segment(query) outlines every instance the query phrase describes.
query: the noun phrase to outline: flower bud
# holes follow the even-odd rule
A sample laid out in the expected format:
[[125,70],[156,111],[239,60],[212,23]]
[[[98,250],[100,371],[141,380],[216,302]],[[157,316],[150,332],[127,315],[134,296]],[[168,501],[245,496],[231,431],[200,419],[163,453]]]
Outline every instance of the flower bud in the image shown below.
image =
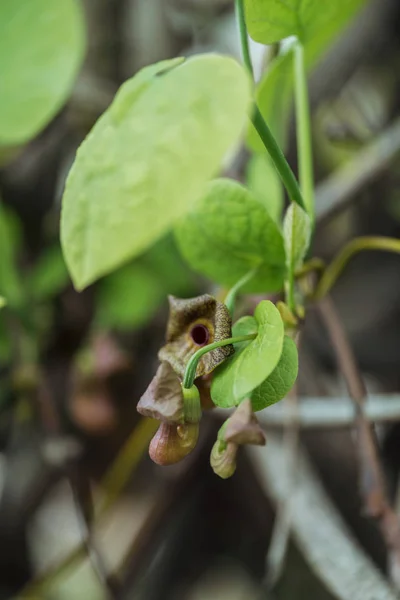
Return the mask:
[[150,457],[156,464],[164,466],[173,464],[179,462],[189,454],[195,447],[197,443],[199,431],[199,427],[198,423],[177,425],[176,424],[163,422],[160,425],[150,444],[149,452]]
[[218,440],[217,439],[212,449],[210,459],[210,463],[213,470],[219,477],[226,479],[232,476],[236,469],[236,458],[238,447],[236,444],[232,443],[225,444]]

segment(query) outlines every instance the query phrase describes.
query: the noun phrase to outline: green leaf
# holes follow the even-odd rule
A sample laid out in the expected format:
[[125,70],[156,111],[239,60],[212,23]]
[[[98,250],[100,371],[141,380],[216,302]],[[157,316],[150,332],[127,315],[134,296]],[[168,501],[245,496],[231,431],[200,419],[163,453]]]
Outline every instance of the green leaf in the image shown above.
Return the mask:
[[194,206],[192,210],[177,226],[176,233],[179,249],[192,268],[220,284],[231,287],[252,269],[258,267],[256,276],[243,288],[249,292],[279,291],[282,287],[285,274],[285,258],[282,234],[265,209],[246,188],[231,179],[217,179],[208,185],[205,193]]
[[322,28],[328,25],[330,30],[339,29],[353,14],[363,4],[364,0],[339,0],[322,2],[318,0],[245,0],[246,22],[249,34],[255,41],[265,44],[271,44],[293,35],[297,36],[303,44],[319,35]]
[[33,138],[55,115],[67,100],[83,58],[85,46],[85,34],[82,10],[77,0],[0,0],[0,64],[1,82],[0,105],[0,144],[7,145],[21,144]]
[[166,61],[144,69],[121,87],[109,109],[103,114],[79,149],[68,178],[64,195],[61,225],[62,245],[68,267],[77,290],[83,288],[129,259],[139,255],[170,229],[174,222],[186,212],[201,193],[204,185],[219,169],[226,154],[239,140],[244,128],[250,103],[250,80],[244,69],[232,58],[215,55],[195,56],[172,69],[180,60]]
[[0,309],[4,307],[7,303],[6,299],[2,296],[0,296]]
[[254,333],[255,321],[258,328],[257,337],[249,343],[244,342],[235,346],[235,353],[214,371],[211,389],[211,395],[215,404],[225,408],[237,405],[268,377],[276,367],[282,353],[284,334],[284,326],[279,312],[273,303],[265,300],[259,303],[254,314],[254,319],[247,317],[245,322],[242,318],[233,328],[233,336],[248,333]]
[[292,339],[287,336],[284,337],[283,348],[281,356],[277,365],[267,379],[251,393],[251,402],[254,411],[259,411],[279,401],[285,397],[292,388],[296,380],[298,371],[298,354],[296,345]]
[[149,271],[145,266],[137,263],[132,263],[122,267],[104,279],[99,285],[96,298],[96,324],[103,328],[112,328],[122,330],[132,329],[144,325],[154,314],[165,298],[165,294],[163,286],[153,272]]
[[60,246],[58,245],[44,251],[35,265],[28,279],[28,288],[33,298],[38,301],[44,301],[49,299],[59,293],[68,285],[69,277],[63,257]]
[[262,154],[256,154],[249,160],[246,173],[247,185],[249,189],[253,194],[255,198],[263,204],[274,222],[279,223],[281,219],[284,199],[281,181],[273,164],[269,156],[266,153]]
[[310,218],[306,212],[293,201],[287,210],[284,220],[283,228],[288,272],[294,273],[302,264],[310,243],[312,228]]

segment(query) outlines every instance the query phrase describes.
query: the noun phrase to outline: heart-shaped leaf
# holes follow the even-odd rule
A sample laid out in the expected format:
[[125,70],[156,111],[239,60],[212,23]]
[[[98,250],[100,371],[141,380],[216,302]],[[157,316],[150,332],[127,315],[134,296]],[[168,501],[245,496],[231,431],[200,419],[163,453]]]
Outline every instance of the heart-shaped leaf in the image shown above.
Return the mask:
[[284,199],[282,183],[274,166],[269,156],[265,152],[262,154],[256,154],[252,156],[248,163],[246,173],[247,184],[249,189],[253,194],[256,199],[262,203],[275,223],[280,223],[281,219]]
[[252,392],[251,397],[252,406],[254,411],[259,411],[279,401],[286,396],[293,386],[296,380],[298,371],[298,354],[296,345],[292,339],[285,335],[282,354],[276,367],[265,381]]
[[195,204],[192,210],[177,226],[176,233],[178,244],[183,256],[196,271],[223,285],[230,287],[250,271],[257,268],[257,272],[244,289],[253,292],[278,291],[282,288],[285,270],[283,238],[277,226],[264,208],[245,187],[232,180],[219,178],[208,185],[205,193]]
[[190,59],[176,66],[181,59],[163,62],[144,69],[121,87],[109,109],[103,114],[79,149],[68,178],[64,195],[61,228],[63,251],[75,286],[80,290],[129,259],[141,253],[163,235],[200,195],[204,185],[219,169],[225,155],[239,139],[245,126],[250,100],[250,80],[244,69],[232,58],[215,55],[201,55]]
[[55,115],[67,100],[83,58],[85,46],[85,34],[82,10],[78,0],[0,0],[0,65],[1,81],[0,104],[0,144],[10,146],[24,143],[34,137]]
[[254,314],[254,319],[247,317],[245,321],[241,320],[233,327],[232,336],[253,333],[257,325],[257,337],[249,343],[242,343],[235,346],[235,354],[219,366],[214,372],[211,389],[211,397],[216,405],[226,408],[238,405],[242,399],[246,397],[270,375],[277,365],[282,353],[284,334],[284,326],[279,311],[272,302],[266,300],[259,303]]

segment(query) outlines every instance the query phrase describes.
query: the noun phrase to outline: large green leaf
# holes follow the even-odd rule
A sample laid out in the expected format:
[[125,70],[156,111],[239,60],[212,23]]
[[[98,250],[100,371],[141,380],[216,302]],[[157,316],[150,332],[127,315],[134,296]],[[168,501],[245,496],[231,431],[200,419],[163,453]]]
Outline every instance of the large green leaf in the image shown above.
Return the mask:
[[293,386],[296,380],[298,371],[298,358],[297,347],[293,340],[285,335],[283,346],[282,354],[276,367],[265,381],[251,393],[251,402],[254,411],[259,411],[279,401],[286,396]]
[[195,270],[215,281],[226,286],[232,286],[250,270],[257,268],[256,276],[247,284],[245,290],[254,292],[277,291],[282,288],[285,269],[283,238],[278,228],[265,209],[246,188],[232,180],[219,178],[208,185],[205,193],[194,206],[192,210],[177,226],[176,233],[179,247],[184,257]]
[[54,116],[67,100],[84,55],[85,37],[83,14],[78,0],[0,0],[0,67],[1,79],[0,102],[0,145],[15,145],[23,143],[34,137]]
[[306,212],[296,203],[292,202],[287,211],[284,220],[283,229],[288,271],[294,273],[302,264],[310,243],[312,228],[310,218]]
[[61,228],[63,250],[75,286],[80,290],[129,259],[141,253],[163,235],[201,193],[205,182],[218,171],[227,152],[239,139],[246,123],[250,100],[250,80],[244,69],[232,58],[215,55],[203,55],[194,57],[175,67],[177,61],[168,61],[145,69],[122,86],[111,106],[98,121],[78,151],[75,162],[69,174],[64,195]]
[[281,219],[284,199],[282,183],[274,166],[269,156],[265,152],[262,154],[256,154],[252,156],[248,163],[246,171],[246,179],[249,190],[253,193],[254,197],[264,205],[274,222],[280,223]]
[[211,391],[212,399],[216,405],[227,408],[239,404],[241,400],[247,396],[271,374],[277,365],[282,353],[284,334],[284,326],[278,309],[269,301],[259,302],[254,314],[255,323],[253,319],[247,317],[245,322],[239,321],[233,328],[233,335],[242,335],[246,333],[254,333],[255,325],[258,327],[256,338],[249,343],[242,343],[235,346],[235,353],[216,369],[213,376]]
[[340,29],[347,20],[353,16],[356,10],[363,4],[364,0],[245,0],[245,10],[247,27],[251,37],[260,43],[271,44],[293,35],[297,36],[303,43],[319,36],[323,28],[328,25],[328,32]]

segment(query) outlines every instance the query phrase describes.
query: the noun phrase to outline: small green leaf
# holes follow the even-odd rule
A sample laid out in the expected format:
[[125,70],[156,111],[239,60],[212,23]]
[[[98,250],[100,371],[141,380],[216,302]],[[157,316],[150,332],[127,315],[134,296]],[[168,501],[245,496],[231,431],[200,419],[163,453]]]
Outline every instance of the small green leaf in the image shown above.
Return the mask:
[[274,222],[279,223],[281,219],[284,199],[281,181],[273,164],[269,156],[265,154],[255,154],[248,162],[246,174],[247,183],[249,190],[253,193],[254,197],[264,205]]
[[255,323],[258,328],[257,337],[249,343],[244,342],[235,346],[235,354],[227,360],[215,370],[211,388],[211,395],[215,404],[225,408],[237,405],[268,377],[278,364],[282,351],[284,336],[284,326],[279,312],[273,303],[265,300],[259,303],[254,314],[254,319],[247,317],[245,322],[242,318],[233,328],[233,335],[249,333],[254,333]]
[[283,229],[288,272],[294,273],[302,264],[310,243],[312,228],[310,218],[306,212],[299,206],[296,203],[292,202],[287,211],[284,220]]
[[292,339],[287,336],[284,337],[283,348],[281,356],[277,365],[267,379],[251,393],[251,402],[254,411],[259,411],[279,401],[286,396],[293,386],[296,380],[298,371],[298,354],[296,345]]
[[364,0],[344,0],[326,1],[321,4],[321,0],[245,0],[246,21],[249,34],[255,41],[265,44],[271,44],[293,35],[297,36],[303,44],[318,35],[323,27],[329,24],[331,29],[338,24],[342,25],[363,4]]
[[231,287],[252,269],[257,268],[256,276],[245,286],[244,290],[254,292],[278,291],[282,288],[285,269],[283,238],[278,228],[264,208],[245,187],[232,180],[219,178],[208,185],[205,193],[194,206],[192,211],[177,225],[176,234],[180,250],[192,268],[220,284]]
[[7,303],[6,299],[2,296],[0,296],[0,309],[4,307]]
[[67,264],[76,288],[81,289],[145,250],[170,229],[174,222],[185,213],[202,192],[204,184],[218,171],[227,152],[238,142],[246,123],[250,100],[250,80],[244,69],[232,58],[215,55],[195,56],[173,68],[180,59],[160,63],[144,69],[121,87],[109,109],[103,114],[79,149],[68,178],[64,195],[61,225],[62,244]]
[[144,325],[153,315],[165,298],[164,288],[155,274],[141,264],[132,263],[122,267],[100,282],[96,298],[96,323],[103,328],[112,328],[122,330],[132,329]]
[[85,34],[82,10],[77,0],[0,0],[0,64],[1,82],[0,105],[0,145],[16,145],[26,142],[35,136],[55,115],[67,100],[83,59],[85,44]]
[[60,246],[58,245],[45,250],[34,267],[27,282],[28,288],[33,298],[38,301],[44,301],[54,296],[65,288],[69,281],[69,277],[63,257]]

